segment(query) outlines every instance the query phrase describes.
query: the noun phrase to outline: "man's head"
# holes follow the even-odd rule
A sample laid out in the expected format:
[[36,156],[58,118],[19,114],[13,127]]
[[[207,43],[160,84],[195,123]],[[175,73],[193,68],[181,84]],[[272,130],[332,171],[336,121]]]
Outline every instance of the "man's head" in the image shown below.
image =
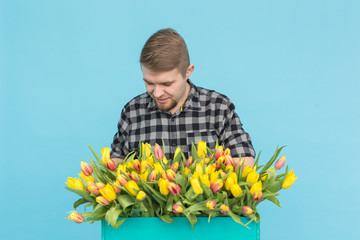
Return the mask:
[[162,29],[153,34],[147,41],[144,46],[141,53],[140,60],[141,65],[155,72],[166,72],[177,68],[184,78],[185,77],[187,69],[190,64],[189,56],[187,47],[182,37],[174,29],[168,28],[166,29]]
[[190,90],[190,87],[187,81],[194,69],[194,65],[190,65],[188,51],[185,43],[182,37],[173,29],[162,29],[152,35],[146,43],[142,51],[140,59],[145,85],[148,92],[153,99],[160,110],[173,113],[183,105],[187,98]]

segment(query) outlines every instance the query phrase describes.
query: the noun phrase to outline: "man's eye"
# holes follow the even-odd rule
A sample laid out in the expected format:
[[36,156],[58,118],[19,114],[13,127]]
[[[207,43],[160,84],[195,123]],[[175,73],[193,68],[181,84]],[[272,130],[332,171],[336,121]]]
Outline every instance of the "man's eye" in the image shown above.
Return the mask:
[[162,85],[167,86],[171,86],[172,83],[165,83]]

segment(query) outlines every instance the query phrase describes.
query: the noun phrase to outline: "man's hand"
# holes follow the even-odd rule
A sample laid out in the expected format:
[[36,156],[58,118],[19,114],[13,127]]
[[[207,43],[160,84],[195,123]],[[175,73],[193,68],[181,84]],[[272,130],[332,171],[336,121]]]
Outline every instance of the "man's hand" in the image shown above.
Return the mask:
[[[244,166],[243,168],[244,168],[249,165],[253,168],[255,163],[254,160],[254,158],[252,157],[244,157],[239,161],[243,162]],[[235,160],[237,161],[240,159],[238,158],[233,158],[234,162]]]
[[125,160],[118,158],[111,158],[111,161],[112,159],[115,163],[116,164],[121,163]]

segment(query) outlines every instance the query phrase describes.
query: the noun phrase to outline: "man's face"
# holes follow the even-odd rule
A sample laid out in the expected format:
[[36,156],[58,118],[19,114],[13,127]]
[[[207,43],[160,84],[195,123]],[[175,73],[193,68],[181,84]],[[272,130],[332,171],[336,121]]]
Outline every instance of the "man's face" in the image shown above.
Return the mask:
[[[143,77],[147,91],[154,100],[158,108],[162,111],[168,112],[175,113],[186,100],[188,96],[190,88],[186,81],[189,76],[188,74],[189,70],[184,78],[177,68],[170,71],[164,72],[154,72],[147,68],[142,66]],[[193,69],[192,66],[190,73],[190,75]]]

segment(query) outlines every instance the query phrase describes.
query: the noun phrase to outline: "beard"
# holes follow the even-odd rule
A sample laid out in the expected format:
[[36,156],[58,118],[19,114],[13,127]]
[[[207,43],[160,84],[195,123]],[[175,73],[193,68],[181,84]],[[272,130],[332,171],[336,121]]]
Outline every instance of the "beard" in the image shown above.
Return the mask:
[[170,102],[165,104],[158,103],[155,99],[155,103],[158,109],[164,112],[168,112],[170,111],[177,106],[178,102],[174,101],[176,100],[170,99]]

